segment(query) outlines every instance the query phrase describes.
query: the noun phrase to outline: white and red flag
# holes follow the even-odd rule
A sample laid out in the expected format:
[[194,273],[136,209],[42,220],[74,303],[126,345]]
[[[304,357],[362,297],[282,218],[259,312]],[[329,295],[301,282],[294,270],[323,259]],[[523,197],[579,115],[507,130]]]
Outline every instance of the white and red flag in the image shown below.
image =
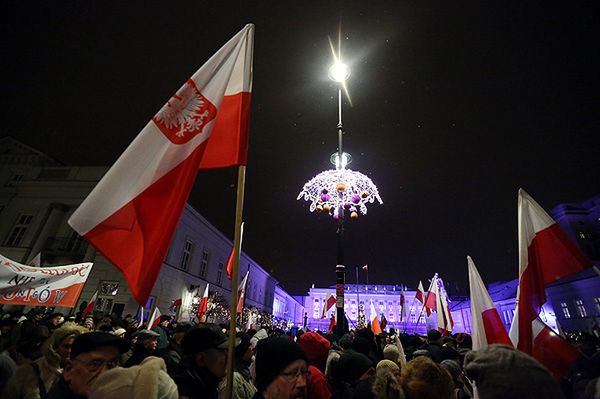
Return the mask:
[[426,296],[424,304],[427,313],[427,317],[431,315],[432,311],[437,311],[437,299],[436,294],[437,290],[436,285],[437,287],[437,273],[433,278]]
[[248,274],[249,276],[249,269],[238,287],[238,296],[237,309],[236,313],[241,313],[243,312],[243,308],[245,296],[245,292],[247,284]]
[[467,256],[470,290],[472,326],[472,344],[473,350],[485,349],[489,344],[501,344],[512,345],[505,327],[493,302],[485,286],[471,257]]
[[534,339],[532,356],[547,368],[554,375],[557,380],[561,380],[569,370],[574,361],[578,359],[581,354],[575,347],[571,345],[562,337],[557,334],[537,317],[532,324],[532,327]]
[[85,319],[87,314],[91,313],[95,306],[97,298],[98,292],[99,291],[95,291],[95,292],[84,310],[81,319],[83,320]]
[[324,303],[322,311],[321,318],[322,319],[326,318],[327,313],[330,308],[336,303],[336,298],[333,294],[329,293]]
[[520,188],[518,197],[519,280],[519,287],[517,295],[517,307],[509,335],[514,345],[525,353],[533,354],[535,336],[532,324],[538,317],[542,306],[546,301],[545,286],[563,277],[580,271],[587,267],[592,266],[591,262],[583,255],[576,245],[535,200]]
[[86,238],[94,247],[123,273],[136,300],[145,304],[155,282],[177,224],[199,168],[212,168],[246,164],[247,156],[250,94],[252,86],[252,66],[254,25],[248,24],[208,60],[169,100],[149,122],[70,218],[69,223],[73,229]]
[[209,285],[207,282],[203,296],[201,299],[198,307],[197,316],[198,323],[201,323],[205,321],[206,311],[207,313],[209,294]]
[[377,313],[374,306],[372,299],[370,302],[370,319],[371,329],[375,335],[378,335],[382,333],[382,329],[378,319]]
[[161,313],[157,306],[155,308],[148,322],[148,329],[152,330],[153,329],[158,325],[160,321]]
[[[232,248],[226,264],[226,269],[227,279],[232,280],[233,271],[234,253],[235,248],[232,245]],[[241,255],[241,248],[243,236],[244,222],[241,223],[240,232],[240,257]]]
[[424,304],[425,292],[421,281],[419,281],[419,283],[415,296],[416,299],[418,300],[423,304]]

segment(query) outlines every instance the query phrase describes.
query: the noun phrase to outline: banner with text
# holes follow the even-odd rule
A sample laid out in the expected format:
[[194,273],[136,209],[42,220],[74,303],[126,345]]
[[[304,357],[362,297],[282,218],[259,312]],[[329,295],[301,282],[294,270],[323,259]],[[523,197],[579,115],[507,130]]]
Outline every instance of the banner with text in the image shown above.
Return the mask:
[[83,263],[52,267],[37,267],[20,264],[0,255],[0,304],[8,304],[34,306],[47,306],[74,307],[92,268],[93,263]]

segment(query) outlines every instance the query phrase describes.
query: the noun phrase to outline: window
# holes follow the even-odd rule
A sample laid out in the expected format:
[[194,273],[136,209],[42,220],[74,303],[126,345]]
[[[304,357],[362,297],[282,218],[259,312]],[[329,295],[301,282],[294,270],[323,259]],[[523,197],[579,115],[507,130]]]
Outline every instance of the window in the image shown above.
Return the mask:
[[580,318],[581,317],[587,317],[587,313],[584,306],[583,301],[580,299],[576,300],[575,299],[575,304],[577,312]]
[[32,220],[33,216],[28,214],[21,214],[18,218],[16,223],[13,228],[6,240],[5,245],[8,246],[19,246],[26,231],[30,224]]
[[561,302],[561,304],[560,304],[563,314],[563,315],[565,319],[569,319],[571,317],[570,314],[568,307],[568,306],[565,302]]
[[202,258],[200,264],[200,277],[205,278],[207,273],[209,256],[209,252],[207,250],[203,250],[202,254]]
[[73,231],[69,237],[66,243],[65,248],[67,251],[78,251],[83,243],[83,239],[77,232]]
[[221,285],[222,283],[222,278],[224,265],[223,262],[219,262],[217,276],[217,285]]
[[596,306],[596,311],[599,316],[600,314],[600,297],[596,297],[598,298],[594,298],[594,302]]
[[313,317],[313,318],[317,319],[321,317],[321,310],[319,304],[319,299],[315,298],[314,302]]
[[511,324],[512,320],[512,312],[509,310],[504,310],[503,313],[504,324],[508,324],[507,325]]
[[582,239],[591,239],[591,234],[589,232],[583,231],[579,231],[578,234],[579,238]]
[[190,260],[193,252],[194,244],[191,240],[186,240],[184,246],[180,264],[180,269],[187,271],[188,269]]
[[101,281],[99,287],[99,295],[110,296],[116,296],[118,292],[119,286],[119,282],[117,281]]

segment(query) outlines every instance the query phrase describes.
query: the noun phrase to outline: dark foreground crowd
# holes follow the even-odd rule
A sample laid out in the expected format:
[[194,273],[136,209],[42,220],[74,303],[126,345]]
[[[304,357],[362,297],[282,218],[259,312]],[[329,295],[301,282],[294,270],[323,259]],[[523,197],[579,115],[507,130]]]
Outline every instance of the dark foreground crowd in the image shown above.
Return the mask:
[[[582,355],[560,382],[534,359],[508,346],[493,345],[484,350],[471,351],[471,337],[462,333],[446,338],[433,329],[425,337],[391,332],[375,336],[370,329],[352,331],[339,338],[334,334],[299,330],[295,333],[264,329],[238,332],[234,357],[233,397],[274,399],[301,398],[462,399],[573,398],[600,399],[600,355],[597,337],[582,334],[578,343]],[[227,337],[223,326],[204,324],[193,326],[172,321],[169,316],[162,316],[154,329],[148,330],[129,315],[123,319],[107,317],[76,322],[75,317],[65,321],[62,314],[45,314],[35,310],[26,315],[15,313],[3,315],[0,322],[0,397],[10,399],[102,398],[119,399],[221,398],[226,396]]]

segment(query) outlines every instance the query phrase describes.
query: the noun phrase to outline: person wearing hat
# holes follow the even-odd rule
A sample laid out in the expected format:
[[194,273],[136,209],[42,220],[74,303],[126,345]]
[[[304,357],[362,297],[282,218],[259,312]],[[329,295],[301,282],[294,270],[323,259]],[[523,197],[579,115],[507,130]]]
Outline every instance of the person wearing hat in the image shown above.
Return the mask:
[[129,342],[112,334],[101,332],[90,332],[79,335],[75,338],[71,346],[70,357],[66,362],[61,379],[55,384],[48,394],[47,399],[68,399],[87,398],[92,384],[101,373],[118,366],[119,355],[127,350],[130,346]]
[[253,398],[258,399],[289,399],[304,398],[306,395],[307,381],[309,377],[307,356],[300,346],[294,342],[284,337],[271,337],[258,341],[256,348],[255,371],[255,385],[258,391]]
[[[240,340],[240,344],[236,348],[234,357],[233,374],[233,389],[232,398],[237,399],[251,399],[256,394],[257,390],[253,384],[249,367],[252,362],[254,352],[250,344],[250,336],[245,333],[241,332],[236,335]],[[222,379],[219,385],[219,398],[224,398],[226,393],[226,379]]]
[[161,315],[159,321],[158,325],[151,330],[159,334],[157,345],[157,350],[165,349],[169,344],[169,333],[167,329],[172,316],[166,315]]
[[[225,375],[226,369],[228,340],[226,335],[219,330],[218,326],[204,324],[188,330],[182,338],[181,345],[183,356],[178,366],[171,376],[176,382],[180,397],[193,399],[218,398],[217,388],[220,381]],[[236,345],[240,340],[236,339]]]
[[308,359],[310,375],[307,384],[307,391],[308,397],[316,399],[330,399],[332,396],[331,388],[324,373],[328,355],[331,345],[330,341],[318,333],[314,332],[307,332],[300,337],[297,342],[306,354]]
[[161,335],[151,330],[144,329],[139,331],[135,334],[136,340],[131,357],[128,359],[124,365],[124,367],[129,367],[139,365],[146,357],[151,356],[155,353],[157,347],[157,343],[159,336]]
[[442,334],[436,330],[432,329],[427,332],[427,336],[428,346],[424,349],[427,349],[433,361],[439,363],[443,360],[442,353],[442,345],[443,341]]
[[371,392],[375,379],[375,369],[372,360],[364,354],[351,349],[343,352],[338,361],[332,368],[332,385],[335,397],[345,398],[346,397],[373,397]]
[[175,371],[181,360],[183,355],[181,347],[181,342],[185,333],[193,327],[190,324],[182,323],[178,324],[173,333],[172,339],[167,347],[163,350],[157,351],[157,356],[162,357],[165,362],[167,369],[168,373],[171,374]]
[[24,398],[36,398],[45,397],[47,393],[60,378],[70,354],[72,343],[77,336],[86,332],[86,329],[74,323],[67,322],[60,327],[54,330],[51,336],[43,343],[41,348],[42,356],[31,363],[25,363],[18,367],[2,393],[3,397],[15,399]]

